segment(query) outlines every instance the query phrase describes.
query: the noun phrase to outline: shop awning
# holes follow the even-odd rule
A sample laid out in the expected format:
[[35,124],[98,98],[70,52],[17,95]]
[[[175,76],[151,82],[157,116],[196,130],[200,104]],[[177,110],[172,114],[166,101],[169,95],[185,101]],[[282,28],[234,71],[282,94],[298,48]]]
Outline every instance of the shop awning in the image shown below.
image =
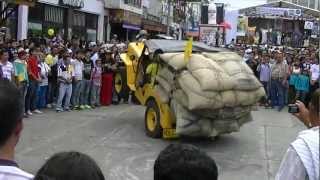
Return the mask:
[[297,9],[301,9],[303,15],[305,16],[305,15],[310,17],[311,16],[315,18],[320,17],[320,11],[315,9],[313,9],[299,5],[290,2],[284,1],[278,1],[274,2],[268,3],[261,5],[255,6],[242,9],[239,10],[240,13],[244,14],[255,11],[256,8],[261,7],[267,7],[282,8]]
[[137,31],[141,29],[141,27],[136,25],[129,24],[125,23],[123,23],[122,27],[126,29],[137,30]]

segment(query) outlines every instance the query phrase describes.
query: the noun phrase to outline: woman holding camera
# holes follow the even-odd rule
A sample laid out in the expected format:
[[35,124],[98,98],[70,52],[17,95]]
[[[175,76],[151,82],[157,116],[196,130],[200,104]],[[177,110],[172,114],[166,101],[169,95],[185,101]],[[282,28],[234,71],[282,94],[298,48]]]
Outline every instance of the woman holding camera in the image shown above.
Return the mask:
[[282,162],[279,170],[276,176],[276,180],[319,180],[319,127],[320,123],[319,110],[320,89],[317,89],[313,94],[309,105],[309,109],[307,109],[303,102],[297,101],[296,104],[298,108],[299,112],[294,115],[310,129],[300,132],[296,140],[290,144],[290,146],[286,153]]

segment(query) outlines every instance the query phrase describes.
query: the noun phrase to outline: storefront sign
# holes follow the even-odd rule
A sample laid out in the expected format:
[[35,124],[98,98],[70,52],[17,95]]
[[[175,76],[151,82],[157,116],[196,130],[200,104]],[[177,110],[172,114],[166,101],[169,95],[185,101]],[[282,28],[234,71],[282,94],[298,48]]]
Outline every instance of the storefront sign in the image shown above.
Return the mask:
[[18,4],[21,5],[34,6],[37,1],[38,0],[5,0],[5,2],[10,3]]
[[308,30],[312,30],[314,25],[314,23],[310,21],[305,21],[304,28],[304,29]]
[[140,26],[141,24],[141,15],[128,11],[122,10],[110,10],[110,18],[111,22],[116,23],[127,23]]
[[63,6],[66,6],[74,8],[83,8],[84,6],[84,0],[60,0],[60,4]]
[[216,42],[217,35],[216,37],[216,35],[218,31],[218,27],[216,26],[200,26],[199,35],[199,40],[204,43],[210,46],[215,46]]
[[295,9],[283,8],[265,7],[257,7],[256,10],[256,14],[258,15],[271,16],[275,16],[292,17],[298,17],[302,16],[302,10],[300,9]]

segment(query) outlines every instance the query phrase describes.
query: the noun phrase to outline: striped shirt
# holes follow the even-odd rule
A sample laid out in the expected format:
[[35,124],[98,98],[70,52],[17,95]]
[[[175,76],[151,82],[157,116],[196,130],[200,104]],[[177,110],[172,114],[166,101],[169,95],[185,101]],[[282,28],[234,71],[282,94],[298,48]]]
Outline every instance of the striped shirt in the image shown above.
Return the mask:
[[0,65],[2,68],[3,78],[5,78],[11,81],[12,81],[12,76],[14,76],[14,68],[12,63],[8,61],[8,63],[7,61],[4,65],[4,63],[0,63]]

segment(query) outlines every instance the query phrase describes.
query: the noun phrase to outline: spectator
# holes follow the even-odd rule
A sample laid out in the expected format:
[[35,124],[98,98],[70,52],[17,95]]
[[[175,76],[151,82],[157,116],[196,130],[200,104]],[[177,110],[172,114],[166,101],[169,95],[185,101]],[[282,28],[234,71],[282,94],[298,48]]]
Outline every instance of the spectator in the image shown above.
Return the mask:
[[271,70],[269,64],[269,58],[268,54],[264,53],[262,57],[261,63],[259,64],[257,68],[257,72],[259,72],[260,82],[263,84],[267,97],[264,103],[264,104],[267,108],[269,105],[269,99],[270,95],[269,90],[270,74]]
[[317,88],[318,90],[319,86],[318,82],[320,70],[319,67],[319,60],[317,59],[316,58],[314,54],[312,54],[311,59],[312,59],[312,63],[310,69],[311,85],[311,93],[313,93]]
[[276,107],[274,106],[278,105],[278,111],[280,111],[283,109],[285,101],[284,103],[285,98],[284,95],[285,90],[285,86],[287,86],[288,80],[287,82],[288,69],[288,65],[283,63],[283,56],[281,52],[279,51],[277,51],[275,56],[276,62],[275,64],[271,66],[271,95],[272,107]]
[[57,72],[58,62],[58,53],[59,51],[57,47],[53,47],[50,54],[47,55],[45,60],[46,64],[48,64],[51,70],[48,76],[48,85],[47,102],[47,106],[48,108],[52,108],[53,104],[56,103],[57,99],[58,91]]
[[19,59],[15,60],[14,63],[14,68],[16,79],[16,83],[19,90],[22,96],[24,112],[25,112],[24,115],[25,117],[29,117],[28,116],[25,110],[25,103],[28,86],[28,81],[29,81],[27,69],[27,63],[26,61],[27,57],[27,53],[23,50],[18,53],[18,55]]
[[0,79],[3,79],[4,78],[2,70],[2,66],[0,64]]
[[[72,94],[72,80],[74,76],[74,71],[72,65],[70,64],[71,62],[71,57],[69,53],[65,50],[65,51],[63,54],[63,60],[61,64],[59,65],[58,70],[59,93],[56,109],[57,112],[61,112],[65,110],[66,111],[70,111],[70,101]],[[62,106],[63,101],[64,99],[64,105],[62,109]]]
[[198,149],[198,148],[192,145],[171,144],[161,152],[155,162],[154,167],[154,180],[218,180],[218,170],[214,160],[206,154]]
[[308,75],[308,71],[305,70],[301,73],[303,74],[299,74],[295,82],[296,95],[296,99],[297,99],[305,103],[306,103],[306,97],[309,92],[310,81]]
[[22,98],[20,93],[18,89],[14,85],[6,79],[0,79],[0,112],[1,116],[0,121],[0,180],[32,180],[34,176],[20,169],[17,164],[14,160],[15,149],[18,142],[20,138],[23,127],[22,117],[24,112]]
[[92,60],[91,62],[88,56],[87,57],[83,59],[84,66],[83,83],[83,95],[81,97],[81,104],[80,109],[91,109],[91,106],[89,104],[89,97],[91,85],[91,72],[93,65]]
[[81,95],[83,95],[83,78],[84,64],[82,60],[84,58],[85,54],[82,50],[78,50],[76,53],[76,55],[75,59],[73,59],[71,63],[72,63],[74,70],[75,76],[73,86],[74,87],[73,90],[72,103],[74,107],[74,109],[79,109],[81,104],[80,103]]
[[39,84],[41,81],[39,69],[38,65],[39,61],[39,56],[40,50],[39,48],[33,49],[32,47],[29,51],[29,55],[30,54],[28,61],[27,59],[27,63],[29,78],[29,85],[26,97],[26,109],[27,115],[31,115],[33,114],[32,111],[38,114],[43,113],[39,110],[38,110],[36,106],[37,102],[37,92],[39,85]]
[[40,73],[41,81],[39,85],[40,89],[39,87],[38,109],[45,108],[47,105],[47,97],[46,97],[48,89],[48,76],[51,70],[50,68],[45,62],[44,54],[42,52],[40,55],[40,60],[41,62],[39,63]]
[[61,152],[63,153],[58,153],[51,157],[40,169],[37,173],[34,180],[105,180],[104,176],[100,168],[92,158],[87,155],[77,152]]
[[98,55],[99,49],[100,48],[96,45],[97,44],[92,42],[90,43],[90,47],[92,51],[92,53],[90,59],[92,61],[94,68],[96,65],[96,60],[100,59],[99,58],[99,53]]
[[299,113],[295,114],[296,117],[306,125],[310,129],[300,132],[296,140],[290,144],[290,146],[285,154],[275,179],[278,180],[319,180],[319,130],[320,121],[319,114],[319,107],[320,91],[319,89],[311,96],[311,101],[309,107],[309,111],[302,102],[298,101],[296,103],[299,109]]
[[289,83],[288,98],[289,98],[288,100],[290,104],[294,103],[296,99],[296,91],[295,87],[297,78],[298,78],[301,73],[301,69],[299,65],[299,62],[296,60],[290,67],[290,74]]
[[8,79],[10,81],[14,81],[14,68],[12,63],[8,61],[9,55],[7,51],[1,50],[0,51],[0,64],[2,69],[3,77],[3,78]]
[[91,78],[92,82],[91,93],[91,107],[94,108],[96,107],[94,106],[100,106],[100,96],[101,84],[102,72],[101,63],[101,59],[97,59],[96,62],[96,66],[92,69]]

